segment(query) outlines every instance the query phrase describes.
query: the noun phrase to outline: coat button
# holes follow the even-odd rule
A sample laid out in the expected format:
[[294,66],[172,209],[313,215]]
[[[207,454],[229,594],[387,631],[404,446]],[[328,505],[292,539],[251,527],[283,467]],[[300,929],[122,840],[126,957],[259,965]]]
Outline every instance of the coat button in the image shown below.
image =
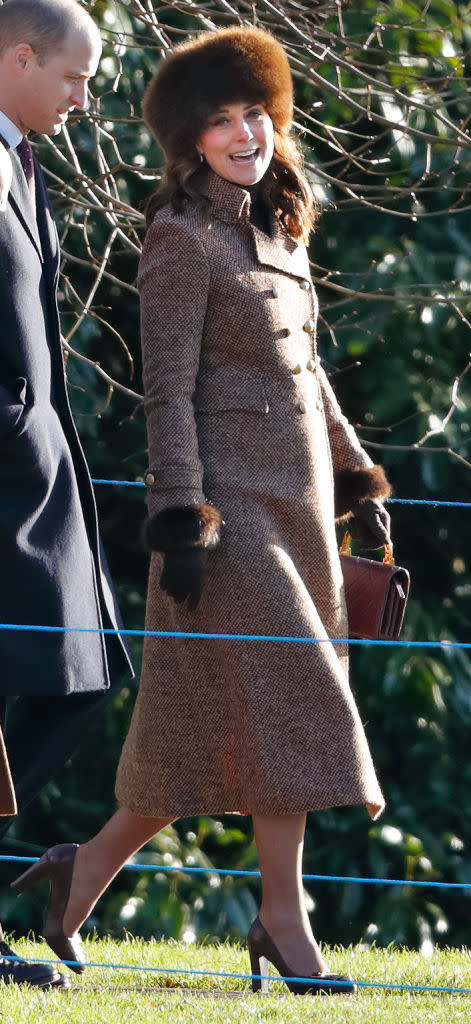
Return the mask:
[[297,364],[293,369],[292,373],[295,375],[296,374],[300,374],[302,371],[302,366],[301,364]]
[[307,370],[311,372],[314,372],[315,368],[315,362],[313,359],[309,359],[306,365]]
[[300,401],[298,405],[298,408],[301,413],[306,413],[307,409],[306,403],[304,401]]
[[276,299],[280,297],[280,291],[278,287],[277,286],[273,286],[271,290],[271,293],[272,297]]
[[149,472],[145,475],[144,481],[147,486],[153,486],[155,482],[155,477],[153,473]]
[[308,319],[303,325],[303,330],[307,333],[313,333],[315,326],[314,322],[312,319]]
[[305,291],[310,290],[311,285],[309,284],[311,283],[306,280],[302,280],[299,285],[300,289]]

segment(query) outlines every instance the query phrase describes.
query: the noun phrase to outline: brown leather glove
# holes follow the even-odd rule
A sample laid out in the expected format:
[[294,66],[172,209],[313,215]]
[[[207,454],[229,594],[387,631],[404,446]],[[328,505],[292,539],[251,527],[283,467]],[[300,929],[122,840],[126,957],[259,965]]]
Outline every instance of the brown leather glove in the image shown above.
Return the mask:
[[189,506],[174,506],[166,508],[148,519],[144,529],[144,536],[149,549],[163,553],[163,567],[160,580],[161,588],[178,604],[188,601],[188,608],[191,612],[198,606],[203,590],[208,553],[219,545],[223,523],[219,511],[210,504]]
[[207,560],[207,550],[203,548],[188,548],[168,551],[164,553],[164,560],[160,583],[162,590],[168,594],[179,605],[187,600],[189,611],[195,610],[199,603],[202,594]]
[[346,526],[352,537],[362,549],[374,550],[391,543],[390,528],[390,517],[382,502],[374,498],[368,498],[354,503],[351,510],[353,515],[347,520]]

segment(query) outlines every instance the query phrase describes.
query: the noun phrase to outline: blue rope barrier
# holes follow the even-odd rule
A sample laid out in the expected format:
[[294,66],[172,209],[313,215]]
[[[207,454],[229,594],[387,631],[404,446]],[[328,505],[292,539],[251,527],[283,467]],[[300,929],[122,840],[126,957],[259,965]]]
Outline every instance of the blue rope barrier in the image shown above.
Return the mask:
[[[310,874],[303,874],[302,879],[306,881],[338,882],[368,884],[400,886],[432,887],[446,889],[458,889],[471,890],[471,883],[455,883],[441,882],[430,880],[386,879],[378,877],[364,877]],[[260,872],[235,869],[197,868],[184,866],[180,867],[176,866],[126,863],[123,867],[136,870],[172,871],[193,874],[216,874],[225,876],[248,877],[261,878]]]
[[[388,503],[421,505],[437,507],[448,507],[471,508],[471,502],[444,501],[440,500],[416,499],[390,498],[386,499]],[[92,483],[96,485],[106,485],[145,488],[146,484],[142,481],[136,481],[116,480],[101,478],[93,478]]]
[[143,488],[147,485],[142,481],[111,480],[109,479],[100,479],[92,478],[92,483],[96,485],[109,485],[129,487],[134,487]]
[[[114,970],[123,970],[136,972],[161,973],[168,975],[175,975],[222,978],[250,981],[254,979],[259,980],[312,983],[312,977],[248,974],[240,972],[229,972],[182,968],[174,968],[139,965],[120,964],[105,962],[90,961],[86,963],[86,968],[102,968]],[[453,994],[471,994],[471,988],[459,988],[443,986],[413,985],[393,982],[365,981],[355,979],[355,984],[360,988],[375,988],[411,992],[433,992]],[[35,963],[51,965],[56,965],[58,960],[36,959],[25,959],[25,963]],[[350,983],[341,980],[330,983],[340,988]],[[63,960],[60,962],[70,967],[76,966],[77,961]],[[13,961],[19,958],[11,956],[6,956],[2,959]]]
[[471,642],[465,642],[446,640],[441,641],[376,639],[299,637],[295,636],[255,634],[223,633],[195,632],[164,630],[146,630],[118,628],[78,627],[51,626],[24,624],[10,624],[0,623],[0,630],[43,632],[72,632],[122,636],[199,639],[249,641],[310,644],[323,643],[391,647],[441,649],[451,648],[462,649],[471,649]]
[[436,507],[471,508],[471,502],[452,501],[442,500],[416,499],[393,498],[389,498],[385,500],[387,503],[402,504],[406,504]]
[[[345,876],[316,874],[303,874],[303,881],[340,882],[366,884],[419,887],[450,889],[471,890],[471,883],[443,882],[432,880],[388,879],[377,877]],[[129,861],[124,864],[122,868],[139,871],[149,870],[157,873],[164,872],[175,872],[189,874],[219,875],[223,876],[261,878],[260,871],[241,869],[222,869],[214,867],[198,867],[183,865],[174,865],[150,864]],[[0,862],[33,863],[39,860],[39,857],[14,855],[0,855]]]
[[[321,638],[249,634],[211,633],[158,630],[151,631],[145,630],[113,629],[85,627],[67,627],[0,623],[0,630],[43,632],[78,632],[141,637],[148,636],[189,639],[234,640],[287,643],[320,643],[324,642],[355,645],[414,647],[439,649],[450,648],[471,649],[471,642],[435,641],[368,640],[352,638]],[[116,970],[125,970],[250,980],[254,977],[260,980],[300,981],[313,982],[311,978],[287,977],[275,977],[247,974],[95,962],[91,962],[86,966]],[[392,885],[471,890],[471,883],[451,883],[426,880],[392,879],[307,874],[302,877],[306,881],[343,882],[350,883]],[[146,864],[127,862],[124,867],[134,870],[152,870],[157,872],[176,871],[189,874],[212,874],[236,876],[260,877],[260,873],[255,871]],[[471,988],[456,988],[445,986],[408,985],[390,982],[375,982],[355,981],[358,988],[375,988],[411,992],[430,992],[454,994],[471,994]],[[471,508],[471,502],[444,501],[440,500],[391,498],[387,502],[398,504],[458,508]],[[92,484],[116,486],[146,488],[144,481],[133,481],[102,479],[92,479]],[[0,855],[0,861],[21,862],[35,862],[40,858]],[[27,962],[51,964],[56,962],[42,959]],[[76,961],[62,961],[68,966],[74,966]],[[341,981],[334,983],[339,987],[349,983]],[[12,962],[16,957],[3,957]]]

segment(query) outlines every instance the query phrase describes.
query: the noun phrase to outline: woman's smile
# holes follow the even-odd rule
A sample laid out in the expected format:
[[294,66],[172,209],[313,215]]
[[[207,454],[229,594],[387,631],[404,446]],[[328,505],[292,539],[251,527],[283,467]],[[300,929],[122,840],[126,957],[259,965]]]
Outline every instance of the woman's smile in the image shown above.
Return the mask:
[[248,151],[235,153],[230,155],[230,159],[236,162],[240,162],[247,163],[254,162],[257,156],[260,152],[260,148],[256,147]]

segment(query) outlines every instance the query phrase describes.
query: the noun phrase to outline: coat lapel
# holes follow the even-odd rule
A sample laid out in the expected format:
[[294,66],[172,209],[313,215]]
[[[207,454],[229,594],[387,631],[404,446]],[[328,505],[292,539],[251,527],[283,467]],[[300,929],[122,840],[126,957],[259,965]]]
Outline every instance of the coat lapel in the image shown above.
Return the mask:
[[59,263],[59,242],[57,230],[51,207],[47,190],[42,171],[39,165],[35,160],[35,171],[37,206],[37,218],[40,240],[45,263],[53,278],[57,275]]
[[276,218],[274,222],[273,236],[270,237],[262,231],[251,225],[258,263],[310,281],[308,260],[305,247],[297,243],[283,228]]
[[14,211],[34,245],[42,262],[43,258],[38,226],[33,205],[24,174],[19,158],[14,150],[10,150],[11,157],[13,168],[13,177],[9,195],[9,200]]

